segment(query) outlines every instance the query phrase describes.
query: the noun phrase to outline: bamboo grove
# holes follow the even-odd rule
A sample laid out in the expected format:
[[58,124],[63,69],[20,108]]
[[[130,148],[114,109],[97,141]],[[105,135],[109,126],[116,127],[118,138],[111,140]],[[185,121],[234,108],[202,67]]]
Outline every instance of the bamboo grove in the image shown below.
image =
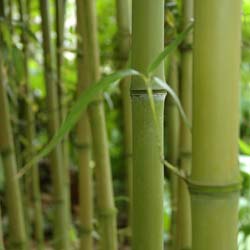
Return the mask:
[[249,48],[250,30],[250,0],[81,0],[0,0],[0,250],[75,250],[116,250],[120,249],[145,250],[250,250],[249,194],[250,184],[250,52]]

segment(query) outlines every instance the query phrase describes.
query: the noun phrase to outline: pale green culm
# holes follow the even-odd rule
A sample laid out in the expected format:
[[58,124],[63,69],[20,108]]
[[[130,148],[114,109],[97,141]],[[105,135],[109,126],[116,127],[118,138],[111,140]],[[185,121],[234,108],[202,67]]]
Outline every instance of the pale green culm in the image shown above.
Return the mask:
[[229,0],[204,0],[202,1],[195,1],[194,10],[195,25],[194,30],[194,75],[193,96],[192,169],[190,183],[192,218],[192,250],[237,250],[238,205],[240,181],[238,162],[238,138],[239,116],[240,51],[241,45],[241,1]]

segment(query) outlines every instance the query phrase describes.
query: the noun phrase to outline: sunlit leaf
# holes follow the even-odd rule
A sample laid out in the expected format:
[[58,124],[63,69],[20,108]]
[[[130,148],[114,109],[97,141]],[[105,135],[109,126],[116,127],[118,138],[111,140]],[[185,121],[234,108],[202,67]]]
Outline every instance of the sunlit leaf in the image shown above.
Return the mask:
[[250,145],[247,144],[247,143],[240,139],[239,142],[240,151],[244,154],[249,155],[250,155]]

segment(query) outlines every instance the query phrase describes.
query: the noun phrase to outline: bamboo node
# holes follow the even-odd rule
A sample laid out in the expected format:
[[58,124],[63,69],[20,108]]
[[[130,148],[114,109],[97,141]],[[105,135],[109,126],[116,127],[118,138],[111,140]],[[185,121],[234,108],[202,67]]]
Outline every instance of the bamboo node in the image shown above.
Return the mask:
[[109,209],[103,209],[101,212],[100,210],[98,214],[101,218],[105,218],[115,216],[117,214],[117,210],[115,208],[111,208]]
[[[131,97],[133,98],[142,97],[146,97],[144,96],[148,97],[148,90],[146,89],[133,89],[135,90],[131,90],[130,93]],[[165,98],[167,91],[164,89],[152,89],[152,92],[154,96],[164,96],[164,98]]]
[[81,236],[85,235],[92,234],[93,230],[93,229],[94,228],[90,227],[79,226],[79,236]]
[[187,151],[184,151],[180,152],[180,159],[185,158],[190,159],[192,157],[192,153]]
[[193,49],[193,47],[192,43],[183,43],[180,47],[180,51],[183,53],[192,51]]
[[90,144],[88,143],[82,143],[74,142],[73,145],[76,149],[82,150],[85,149],[89,149],[90,148]]
[[210,185],[204,185],[195,183],[190,180],[189,179],[187,183],[188,185],[189,191],[191,194],[192,195],[198,195],[207,196],[220,197],[229,195],[233,193],[238,193],[241,189],[241,183],[239,182],[226,185],[214,185],[208,186]]

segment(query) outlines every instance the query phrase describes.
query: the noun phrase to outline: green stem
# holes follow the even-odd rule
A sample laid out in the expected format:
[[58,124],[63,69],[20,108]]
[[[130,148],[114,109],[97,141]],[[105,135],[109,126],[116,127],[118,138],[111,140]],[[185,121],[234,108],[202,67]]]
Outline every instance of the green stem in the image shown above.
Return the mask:
[[[163,157],[163,116],[165,93],[160,87],[152,82],[152,92],[155,103],[155,113],[152,112],[152,101],[149,97],[145,82],[137,77],[133,77],[131,89],[132,103],[133,144],[133,189],[132,214],[133,218],[132,222],[133,250],[163,250],[163,188],[164,184],[163,167],[161,160]],[[138,0],[132,2],[132,28],[133,32],[132,39],[132,68],[145,74],[149,65],[159,53],[163,50],[164,42],[164,0]],[[154,74],[164,80],[164,65],[162,62]]]
[[[80,221],[81,225],[80,236],[80,250],[92,250],[94,246],[93,245],[92,230],[93,232],[93,205],[92,176],[92,172],[90,166],[90,133],[89,118],[87,113],[82,115],[77,125],[77,147],[78,153],[79,175],[79,186],[80,208]],[[77,31],[80,38],[78,40],[78,51],[84,51],[86,45],[85,26],[82,10],[84,8],[83,1],[77,0]],[[85,90],[89,83],[87,70],[88,66],[86,65],[87,61],[85,60],[83,55],[77,57],[78,87],[78,96]]]
[[[4,168],[5,180],[5,190],[7,206],[7,210],[9,223],[9,230],[10,242],[9,249],[14,250],[27,250],[27,240],[26,236],[24,219],[23,215],[23,211],[20,188],[18,180],[16,177],[17,169],[15,152],[11,127],[10,120],[10,114],[6,91],[5,86],[7,78],[4,74],[4,68],[2,50],[4,48],[1,48],[0,53],[0,107],[1,105],[0,114],[1,119],[0,128],[0,151]],[[3,1],[0,4],[0,17],[4,18],[3,7]],[[0,41],[2,45],[3,43],[2,31],[0,34]]]
[[[62,161],[62,154],[61,145],[57,145],[50,155],[50,160],[54,193],[54,235],[55,249],[60,250],[67,250],[70,248],[69,235],[68,216],[69,214],[68,207],[68,192],[65,185],[65,174],[64,167]],[[44,73],[46,85],[47,95],[48,119],[48,132],[50,138],[55,134],[59,127],[59,113],[58,108],[59,104],[58,99],[58,95],[56,83],[54,62],[54,56],[52,51],[52,47],[50,34],[51,34],[49,15],[49,11],[48,0],[40,0],[40,7],[42,19],[43,48],[44,58]]]
[[[178,179],[178,195],[177,218],[177,223],[175,245],[175,250],[179,250],[187,248],[191,248],[191,219],[190,196],[188,190],[187,184],[183,179]],[[193,34],[189,33],[181,46],[181,71],[180,94],[180,98],[183,108],[188,120],[192,121],[192,86],[193,78],[192,69],[193,65],[192,58],[192,38]],[[191,162],[192,138],[191,132],[183,121],[181,121],[180,136],[180,170],[189,175],[191,171]],[[185,30],[193,17],[193,0],[187,0],[182,2],[182,30]]]
[[193,98],[193,131],[192,135],[193,145],[192,171],[190,181],[193,235],[192,236],[192,250],[237,250],[237,230],[239,189],[240,175],[238,165],[238,139],[239,105],[240,61],[241,33],[241,1],[229,0],[204,0],[195,2],[194,15],[195,19],[194,36],[194,75]]
[[[97,96],[95,101],[90,106],[88,111],[91,127],[95,165],[95,170],[97,199],[101,236],[101,248],[104,250],[117,250],[117,244],[116,211],[114,201],[112,182],[111,166],[108,148],[108,142],[104,109],[102,96]],[[97,34],[97,24],[94,1],[90,0],[81,0],[81,9],[79,10],[83,16],[83,31],[85,39],[83,41],[83,59],[85,62],[85,69],[81,69],[86,73],[87,80],[86,81],[86,86],[99,80],[100,76],[100,71],[99,54]]]
[[[129,201],[128,218],[128,227],[131,223],[132,189],[132,135],[132,109],[131,104],[130,89],[131,77],[127,77],[120,82],[121,95],[122,101],[123,126],[124,136],[124,165],[126,169],[127,173],[127,185]],[[130,7],[129,0],[116,0],[116,7],[117,11],[116,18],[117,16],[118,33],[118,54],[117,52],[118,69],[124,69],[128,63],[130,48],[131,32]]]
[[[67,99],[65,88],[62,75],[63,63],[63,52],[64,32],[65,14],[66,0],[55,0],[56,20],[56,52],[57,84],[58,89],[59,109],[59,116],[62,123],[66,117],[67,113],[67,103],[66,99]],[[69,147],[69,136],[70,135],[66,134],[61,144],[63,156],[63,163],[65,175],[65,186],[68,198],[67,203],[68,208],[67,209],[69,213],[68,217],[68,228],[71,224],[71,204],[70,189],[70,171],[69,164],[70,166]]]
[[[180,121],[179,112],[178,108],[172,98],[169,94],[166,99],[165,104],[165,114],[166,134],[165,134],[167,149],[167,159],[172,165],[177,165],[178,161],[179,153],[179,137]],[[176,217],[178,197],[178,178],[175,174],[170,172],[170,178],[171,200],[171,206],[172,210],[171,221],[171,244],[174,245],[176,241]],[[170,86],[178,96],[179,88],[179,81],[178,62],[177,53],[173,52],[170,56],[170,62],[168,72],[169,72],[168,77],[168,81]]]
[[[23,45],[24,63],[24,79],[23,86],[25,98],[23,101],[25,106],[24,105],[26,123],[25,126],[25,133],[27,140],[27,145],[25,146],[27,153],[26,164],[29,159],[34,158],[35,152],[34,148],[35,128],[35,122],[34,115],[32,110],[33,104],[32,96],[30,88],[29,77],[28,61],[29,53],[29,43],[27,34],[23,31],[21,39]],[[40,250],[44,249],[43,221],[40,188],[39,173],[37,164],[33,164],[31,171],[31,175],[25,176],[26,180],[26,186],[25,195],[30,194],[31,190],[31,201],[33,205],[34,210],[35,228],[35,239],[37,243],[37,248]],[[20,21],[25,24],[28,29],[29,25],[28,18],[29,20],[28,12],[29,12],[28,8],[27,1],[23,0],[23,1],[19,0],[20,17]],[[30,203],[30,199],[28,202]]]

